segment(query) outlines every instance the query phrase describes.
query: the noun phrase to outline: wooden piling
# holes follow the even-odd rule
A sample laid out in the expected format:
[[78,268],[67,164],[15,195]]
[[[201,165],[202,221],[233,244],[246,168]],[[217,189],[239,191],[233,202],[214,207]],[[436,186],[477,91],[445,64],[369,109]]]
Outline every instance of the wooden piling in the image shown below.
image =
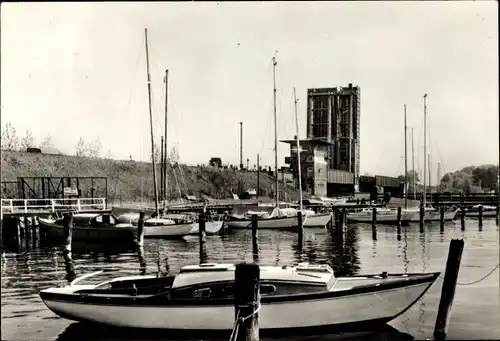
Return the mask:
[[199,241],[200,245],[204,244],[206,241],[206,231],[205,224],[206,218],[204,214],[202,212],[199,216],[199,221],[198,219],[199,227]]
[[336,224],[336,233],[338,234],[342,234],[343,232],[344,216],[344,212],[343,210],[339,210],[338,212],[338,216]]
[[251,217],[252,237],[252,248],[254,252],[254,253],[258,251],[258,218],[256,214],[255,214]]
[[434,340],[445,340],[447,327],[449,322],[450,314],[455,292],[458,275],[460,267],[461,258],[464,246],[464,240],[452,239],[450,244],[444,280],[441,293],[441,297],[434,331]]
[[300,211],[297,212],[298,226],[298,241],[299,247],[301,247],[303,243],[303,219],[302,212]]
[[145,223],[144,215],[145,215],[144,211],[140,211],[139,216],[137,232],[137,238],[136,243],[138,247],[143,246],[144,240],[144,221]]
[[479,227],[481,228],[483,225],[483,207],[481,204],[479,207]]
[[464,230],[465,228],[465,210],[463,206],[460,209],[460,213],[461,229]]
[[260,299],[260,269],[258,265],[254,263],[241,263],[236,265],[235,274],[235,280],[233,290],[234,294],[235,316],[236,323],[231,340],[250,341],[259,341],[259,321]]
[[424,222],[425,213],[425,209],[422,205],[420,208],[419,214],[419,218],[420,232],[423,232]]
[[400,232],[401,226],[401,221],[402,211],[401,207],[398,207],[397,210],[397,227],[399,232]]
[[72,237],[73,219],[73,215],[70,213],[64,213],[63,216],[64,239],[64,250],[69,252],[71,251]]
[[444,231],[444,222],[445,220],[444,219],[445,209],[442,205],[440,208],[440,231]]
[[66,281],[71,282],[77,277],[74,268],[74,263],[72,259],[72,255],[70,250],[63,250],[63,257],[65,265],[66,275]]
[[374,207],[372,211],[372,228],[375,228],[377,219],[377,214],[376,207]]
[[36,245],[37,237],[37,226],[36,222],[37,222],[36,218],[33,216],[32,218],[31,216],[32,236],[32,243],[34,247]]

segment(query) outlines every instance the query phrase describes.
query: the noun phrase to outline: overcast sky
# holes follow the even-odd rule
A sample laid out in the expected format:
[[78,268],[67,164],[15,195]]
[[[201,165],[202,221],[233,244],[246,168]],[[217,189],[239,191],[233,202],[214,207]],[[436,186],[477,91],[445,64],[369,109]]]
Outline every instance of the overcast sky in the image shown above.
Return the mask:
[[[300,137],[305,138],[306,88],[345,86],[349,83],[361,86],[361,172],[394,176],[402,173],[404,150],[403,105],[407,104],[409,167],[411,163],[411,127],[414,127],[415,157],[421,168],[423,163],[423,94],[428,93],[429,140],[434,175],[439,161],[447,172],[471,165],[498,163],[498,49],[497,2],[414,2],[211,3],[3,3],[1,13],[1,79],[2,125],[11,120],[20,134],[30,128],[39,141],[48,134],[52,135],[55,146],[67,153],[73,153],[80,135],[89,142],[99,136],[104,152],[111,150],[115,158],[148,159],[150,146],[144,38],[144,29],[148,28],[153,96],[155,138],[158,142],[163,132],[164,93],[162,85],[165,69],[169,69],[169,116],[168,139],[169,149],[178,142],[181,162],[206,164],[212,155],[221,157],[224,163],[239,164],[239,122],[244,121],[244,159],[255,165],[257,152],[261,154],[263,165],[274,165],[274,133],[272,110],[272,58],[277,50],[278,139],[294,138],[295,130],[293,111],[293,86],[298,90]],[[278,149],[280,166],[289,152],[289,146],[281,143]]]

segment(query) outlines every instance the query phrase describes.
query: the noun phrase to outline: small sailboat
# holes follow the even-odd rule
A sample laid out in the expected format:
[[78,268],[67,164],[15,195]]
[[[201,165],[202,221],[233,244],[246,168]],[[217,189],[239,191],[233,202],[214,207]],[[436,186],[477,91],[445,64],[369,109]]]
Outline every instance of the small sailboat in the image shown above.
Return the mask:
[[[235,264],[202,264],[184,266],[177,275],[168,277],[146,276],[121,277],[94,284],[78,284],[84,279],[99,273],[88,274],[74,280],[70,285],[42,290],[40,296],[46,306],[56,314],[64,318],[77,321],[96,322],[110,326],[155,329],[194,331],[232,331],[234,323],[234,306],[233,289]],[[260,330],[301,330],[328,327],[331,331],[368,329],[387,323],[403,313],[418,301],[434,283],[440,273],[392,274],[387,273],[337,278],[330,266],[302,263],[295,266],[260,266]]]

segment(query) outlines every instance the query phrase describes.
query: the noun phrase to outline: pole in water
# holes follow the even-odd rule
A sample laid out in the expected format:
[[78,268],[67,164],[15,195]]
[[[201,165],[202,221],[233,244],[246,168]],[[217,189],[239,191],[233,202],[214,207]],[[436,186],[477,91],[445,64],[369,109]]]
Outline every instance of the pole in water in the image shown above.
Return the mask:
[[424,225],[425,209],[423,205],[420,208],[419,222],[420,228],[420,229],[421,234],[424,230]]
[[258,265],[253,263],[241,263],[236,265],[235,274],[235,280],[233,289],[235,310],[236,327],[233,331],[235,334],[230,340],[251,341],[259,341],[259,320],[260,298],[260,269]]
[[377,218],[377,211],[375,206],[372,211],[372,228],[373,230],[376,226]]
[[483,207],[481,204],[478,209],[479,209],[479,227],[481,228],[483,225]]
[[206,218],[204,213],[201,213],[199,216],[199,239],[200,245],[205,243],[206,241],[206,223],[205,225]]
[[465,210],[463,206],[462,206],[460,210],[461,229],[464,230],[465,228]]
[[401,230],[401,219],[402,211],[401,207],[398,207],[397,210],[397,232],[398,238],[400,238]]
[[139,246],[143,246],[144,238],[144,222],[145,224],[144,215],[145,215],[144,211],[140,211],[139,216],[137,234],[137,245]]
[[444,215],[445,211],[443,206],[441,206],[440,209],[440,230],[443,231],[444,231]]
[[258,252],[258,222],[257,215],[255,214],[251,217],[252,237],[252,243],[253,253]]
[[460,267],[461,258],[464,246],[464,240],[452,239],[450,244],[444,279],[435,326],[434,333],[434,340],[445,340],[446,336],[447,326],[449,322],[451,309],[453,303],[458,275]]
[[63,223],[64,243],[64,250],[67,251],[71,251],[72,237],[73,217],[74,216],[70,213],[64,213],[63,216]]
[[302,247],[303,243],[303,216],[302,211],[298,211],[297,213],[298,227],[298,243],[299,247]]

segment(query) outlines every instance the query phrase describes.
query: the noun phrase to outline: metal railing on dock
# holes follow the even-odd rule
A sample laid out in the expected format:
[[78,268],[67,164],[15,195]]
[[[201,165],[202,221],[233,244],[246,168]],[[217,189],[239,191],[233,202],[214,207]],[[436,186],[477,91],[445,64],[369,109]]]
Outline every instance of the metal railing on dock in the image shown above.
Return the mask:
[[8,214],[39,213],[54,213],[58,211],[69,210],[79,211],[92,210],[106,210],[106,198],[60,198],[56,199],[1,199],[0,206],[1,204],[1,215]]

